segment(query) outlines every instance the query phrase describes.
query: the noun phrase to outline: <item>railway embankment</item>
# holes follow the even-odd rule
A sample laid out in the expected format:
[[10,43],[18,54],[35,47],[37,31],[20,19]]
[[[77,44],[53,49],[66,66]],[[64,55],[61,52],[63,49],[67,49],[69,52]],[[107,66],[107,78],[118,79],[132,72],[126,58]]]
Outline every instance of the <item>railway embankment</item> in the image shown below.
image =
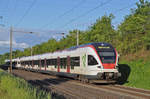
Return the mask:
[[39,89],[34,87],[29,84],[24,80],[9,74],[6,72],[0,69],[0,99],[49,99],[51,98],[50,94],[44,91],[40,90]]
[[121,79],[120,80],[120,84],[127,86],[138,88],[146,89],[150,90],[150,59],[149,61],[150,57],[150,52],[148,51],[146,52],[140,52],[135,54],[127,55],[123,57],[121,57],[119,64],[119,70],[121,71],[122,75]]
[[150,97],[150,91],[148,90],[139,89],[135,88],[126,87],[118,85],[112,85],[98,84],[82,83],[76,80],[74,80],[66,78],[53,76],[40,73],[36,72],[32,72],[23,70],[13,70],[14,75],[16,75],[22,78],[23,78],[30,83],[31,83],[34,85],[38,85],[42,87],[47,89],[47,90],[55,93],[59,93],[60,96],[63,96],[57,99],[62,99],[62,97],[69,99],[149,99]]

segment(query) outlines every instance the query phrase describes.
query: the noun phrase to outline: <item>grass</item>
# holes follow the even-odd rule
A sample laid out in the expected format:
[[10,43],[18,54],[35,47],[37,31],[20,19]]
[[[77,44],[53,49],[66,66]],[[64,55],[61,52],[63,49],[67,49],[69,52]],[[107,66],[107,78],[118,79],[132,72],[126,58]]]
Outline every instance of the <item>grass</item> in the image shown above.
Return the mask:
[[49,99],[52,97],[49,94],[44,91],[41,91],[27,83],[26,81],[17,77],[15,77],[7,73],[2,70],[0,70],[0,99]]
[[135,58],[131,60],[121,59],[119,68],[121,69],[119,70],[123,73],[123,77],[121,78],[127,79],[127,82],[123,84],[126,86],[129,86],[138,88],[149,89],[150,91],[150,60],[149,62],[150,58],[150,54],[148,55],[147,56],[147,57],[142,58],[144,57]]

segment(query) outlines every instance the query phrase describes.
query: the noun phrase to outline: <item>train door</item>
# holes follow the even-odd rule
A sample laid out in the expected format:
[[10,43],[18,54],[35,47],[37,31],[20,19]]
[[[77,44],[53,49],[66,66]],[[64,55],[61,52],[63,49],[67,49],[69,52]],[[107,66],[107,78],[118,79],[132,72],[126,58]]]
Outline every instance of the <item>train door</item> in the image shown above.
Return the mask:
[[23,66],[25,70],[25,62],[23,60]]
[[41,62],[41,58],[39,61],[39,67],[41,71],[41,64],[42,66]]
[[87,65],[87,55],[88,54],[84,53],[79,57],[81,57],[80,61],[81,61],[80,71],[79,69],[80,73],[81,74],[85,74]]
[[57,60],[57,72],[60,72],[60,57],[58,57]]
[[44,62],[45,72],[47,67],[46,59],[45,57]]
[[33,70],[34,63],[33,59],[32,62],[32,68]]
[[67,56],[67,73],[70,73],[70,58],[71,57]]

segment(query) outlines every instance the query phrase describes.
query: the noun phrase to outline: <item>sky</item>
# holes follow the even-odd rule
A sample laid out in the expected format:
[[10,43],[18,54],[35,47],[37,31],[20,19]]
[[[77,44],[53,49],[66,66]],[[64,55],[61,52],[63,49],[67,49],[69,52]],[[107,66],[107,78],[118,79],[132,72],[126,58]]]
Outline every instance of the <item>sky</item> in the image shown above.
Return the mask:
[[[66,33],[67,36],[68,31],[71,30],[76,29],[85,30],[99,18],[104,15],[109,15],[110,13],[114,14],[115,18],[112,22],[115,27],[121,22],[122,22],[125,16],[131,13],[130,9],[132,8],[136,8],[136,7],[135,3],[139,1],[137,0],[0,0],[0,50],[0,54],[4,53],[9,52],[9,38],[10,26],[12,26],[13,30],[13,50],[19,49],[20,50],[24,50],[22,49],[27,48],[46,41],[51,38],[59,39],[63,36],[58,33]],[[29,32],[33,32],[33,34],[29,34]]]

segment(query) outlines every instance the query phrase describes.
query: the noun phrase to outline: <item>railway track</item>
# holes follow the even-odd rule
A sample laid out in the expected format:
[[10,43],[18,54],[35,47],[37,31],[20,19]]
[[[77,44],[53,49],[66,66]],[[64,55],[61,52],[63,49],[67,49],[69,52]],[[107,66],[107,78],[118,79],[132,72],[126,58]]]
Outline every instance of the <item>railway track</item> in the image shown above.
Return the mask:
[[141,89],[133,88],[117,85],[109,85],[91,84],[85,84],[81,83],[78,81],[66,78],[60,78],[55,76],[47,75],[39,73],[26,71],[22,70],[14,70],[13,73],[18,76],[25,79],[26,80],[32,84],[35,85],[41,86],[41,87],[46,89],[53,93],[58,93],[63,97],[61,98],[76,99],[150,99],[150,92],[149,90],[145,90]]

